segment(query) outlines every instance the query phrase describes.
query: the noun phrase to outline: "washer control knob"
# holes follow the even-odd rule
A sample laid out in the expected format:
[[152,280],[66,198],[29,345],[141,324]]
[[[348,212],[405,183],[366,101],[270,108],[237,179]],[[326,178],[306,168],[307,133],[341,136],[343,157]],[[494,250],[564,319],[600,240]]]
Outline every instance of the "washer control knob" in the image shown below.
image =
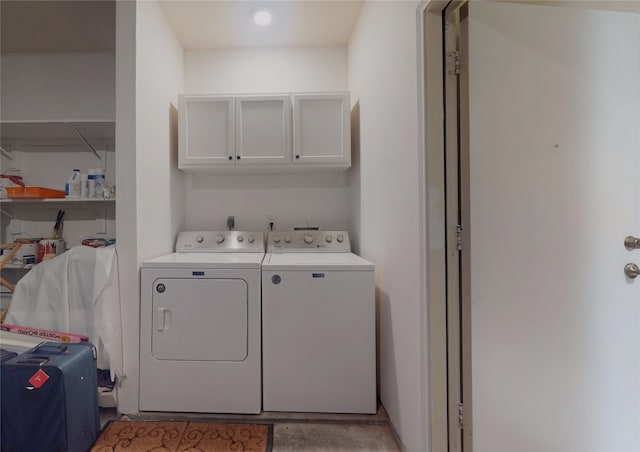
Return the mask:
[[276,236],[276,238],[275,236],[273,240],[276,244],[280,243],[281,240],[280,237]]
[[285,242],[287,243],[291,243],[291,237],[287,236],[284,239]]
[[344,239],[342,235],[338,235],[336,239],[339,243],[342,243]]
[[200,235],[196,236],[196,242],[199,243],[203,243],[204,239],[204,237]]
[[237,238],[238,242],[242,242],[244,241],[244,237],[241,235],[240,234]]
[[313,236],[309,235],[310,234],[305,234],[303,239],[306,244],[311,244],[313,241]]
[[215,239],[218,244],[223,243],[225,239],[224,235],[220,234],[218,234]]
[[333,241],[333,237],[331,235],[327,235],[325,239],[327,243],[331,243]]
[[254,243],[255,239],[255,237],[253,236],[249,236],[248,239],[249,243]]

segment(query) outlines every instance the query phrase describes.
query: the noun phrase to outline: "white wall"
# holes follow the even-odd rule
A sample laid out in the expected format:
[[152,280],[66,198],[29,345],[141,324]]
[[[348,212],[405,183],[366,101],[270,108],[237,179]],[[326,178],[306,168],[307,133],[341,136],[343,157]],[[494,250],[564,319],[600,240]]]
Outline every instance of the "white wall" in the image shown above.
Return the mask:
[[[349,195],[349,183],[347,173],[306,175],[188,175],[187,180],[186,211],[186,229],[225,229],[227,215],[235,215],[237,229],[266,230],[268,217],[275,219],[275,228],[282,229],[310,225],[326,228],[348,229],[350,212]],[[233,49],[198,51],[187,51],[185,57],[185,93],[199,94],[316,92],[321,91],[347,91],[347,50],[343,47],[315,48]]]
[[238,93],[271,93],[315,91],[347,91],[347,49],[343,47],[293,47],[291,48],[255,48],[188,51],[185,57],[185,93],[195,94],[206,93],[217,94]]
[[[133,140],[135,144],[133,161],[129,157],[129,166],[119,166],[119,175],[128,178],[117,186],[124,185],[136,195],[130,198],[119,191],[121,208],[118,212],[128,216],[133,209],[135,218],[125,220],[132,229],[125,232],[127,242],[136,248],[135,256],[127,249],[127,268],[131,271],[131,259],[135,259],[136,264],[132,274],[126,275],[126,287],[122,288],[123,344],[125,351],[125,370],[127,375],[122,392],[124,396],[119,398],[119,411],[126,413],[138,412],[138,394],[139,374],[138,361],[139,339],[139,282],[138,267],[145,259],[173,251],[177,232],[184,228],[184,175],[177,170],[177,94],[183,90],[183,50],[156,2],[136,2],[133,11],[126,4],[122,7],[118,1],[118,11],[123,10],[122,25],[135,15],[134,36],[123,36],[131,31],[131,23],[126,25],[127,30],[117,30],[130,45],[135,41],[134,96],[135,126]],[[123,64],[131,65],[130,55],[123,49]],[[118,94],[131,95],[130,91],[124,92],[119,90]],[[123,90],[131,90],[132,86],[123,86]],[[129,83],[123,74],[123,84]],[[122,98],[124,108],[128,98]]]
[[136,38],[137,53],[136,66],[137,138],[136,142],[138,210],[138,261],[174,251],[176,235],[183,228],[184,208],[184,173],[177,171],[177,105],[178,95],[183,89],[183,68],[184,54],[181,46],[157,2],[138,2]]
[[2,85],[1,94],[2,100],[1,104],[2,120],[113,120],[115,116],[115,91],[114,82],[115,60],[112,51],[98,53],[77,53],[19,54],[2,56],[1,75]]
[[423,339],[427,326],[421,290],[422,276],[420,271],[421,227],[419,196],[420,161],[419,156],[416,10],[419,3],[414,1],[392,2],[365,2],[349,45],[349,83],[352,104],[359,101],[360,186],[353,189],[360,197],[360,218],[352,220],[354,225],[359,224],[359,253],[376,264],[377,297],[379,322],[379,356],[381,399],[405,447],[410,451],[421,452],[429,449],[429,430],[426,364],[426,344]]

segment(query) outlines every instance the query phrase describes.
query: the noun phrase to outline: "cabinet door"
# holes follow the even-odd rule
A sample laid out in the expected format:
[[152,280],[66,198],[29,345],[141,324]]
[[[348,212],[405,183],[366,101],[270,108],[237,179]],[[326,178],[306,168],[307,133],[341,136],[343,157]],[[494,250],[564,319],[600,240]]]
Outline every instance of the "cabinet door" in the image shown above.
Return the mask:
[[251,164],[289,163],[291,159],[291,109],[289,96],[245,96],[236,98],[236,164],[242,165]]
[[181,96],[179,100],[179,167],[193,169],[202,165],[232,165],[234,161],[234,106],[233,97],[191,96]]
[[299,164],[317,163],[322,164],[335,164],[346,167],[350,166],[351,159],[350,144],[349,94],[320,94],[316,95],[293,95],[293,141],[294,163]]

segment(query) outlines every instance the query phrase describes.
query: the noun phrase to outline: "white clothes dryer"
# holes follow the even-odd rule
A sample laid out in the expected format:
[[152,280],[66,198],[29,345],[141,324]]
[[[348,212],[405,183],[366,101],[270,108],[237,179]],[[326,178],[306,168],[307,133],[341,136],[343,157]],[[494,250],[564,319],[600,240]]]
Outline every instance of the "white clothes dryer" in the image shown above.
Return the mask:
[[235,231],[181,232],[177,241],[176,252],[143,262],[141,273],[141,317],[139,410],[144,411],[198,412],[205,413],[259,413],[261,409],[261,265],[264,255],[264,233]]
[[375,413],[377,409],[376,384],[376,350],[374,265],[350,252],[349,233],[340,231],[275,231],[269,233],[267,251],[262,268],[263,342],[263,410],[270,411],[355,413]]

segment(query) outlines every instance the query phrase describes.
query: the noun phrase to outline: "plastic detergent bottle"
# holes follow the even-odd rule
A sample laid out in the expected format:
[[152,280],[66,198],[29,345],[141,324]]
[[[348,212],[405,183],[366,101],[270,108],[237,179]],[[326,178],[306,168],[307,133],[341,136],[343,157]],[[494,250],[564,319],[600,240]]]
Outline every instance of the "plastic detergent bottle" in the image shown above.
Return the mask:
[[87,183],[88,189],[88,197],[92,198],[95,197],[95,186],[96,170],[94,169],[89,169],[88,172],[88,179]]
[[87,198],[88,196],[88,175],[86,174],[81,174],[81,197],[83,198]]
[[65,196],[71,198],[80,197],[81,193],[81,177],[79,169],[74,169],[68,180],[66,181],[65,190]]
[[105,179],[105,168],[95,168],[95,198],[103,198],[104,193]]

